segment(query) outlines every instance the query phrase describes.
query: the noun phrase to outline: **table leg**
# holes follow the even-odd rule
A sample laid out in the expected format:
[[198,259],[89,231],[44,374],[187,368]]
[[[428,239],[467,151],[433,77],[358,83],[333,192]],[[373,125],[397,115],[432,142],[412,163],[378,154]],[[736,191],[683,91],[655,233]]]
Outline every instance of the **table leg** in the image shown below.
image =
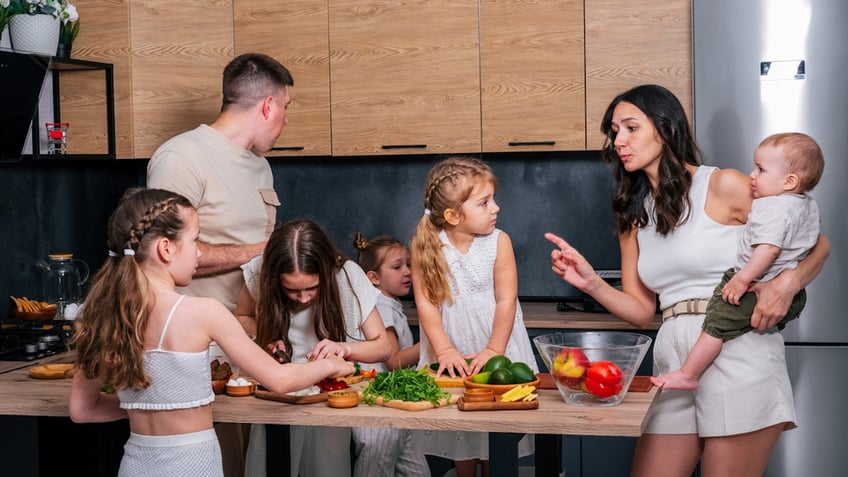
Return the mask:
[[280,477],[290,477],[290,434],[288,425],[276,425],[266,424],[266,474]]
[[519,467],[517,445],[523,434],[509,433],[499,433],[489,432],[489,473],[490,477],[512,477],[517,476]]

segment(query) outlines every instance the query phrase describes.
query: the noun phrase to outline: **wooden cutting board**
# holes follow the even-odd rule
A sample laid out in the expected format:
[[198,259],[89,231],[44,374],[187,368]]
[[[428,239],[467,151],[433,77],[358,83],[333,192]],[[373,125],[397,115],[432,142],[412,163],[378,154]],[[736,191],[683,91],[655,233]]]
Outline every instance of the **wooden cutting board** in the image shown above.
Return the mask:
[[[648,392],[652,390],[653,385],[650,381],[650,376],[640,376],[636,375],[633,379],[628,389],[628,392]],[[536,387],[539,389],[557,389],[553,378],[550,373],[540,373],[537,375],[540,379],[540,384]]]
[[463,378],[458,376],[452,379],[447,373],[443,373],[441,377],[436,377],[436,372],[428,368],[428,375],[431,376],[435,380],[437,385],[444,388],[449,388],[453,387],[458,388],[465,388]]
[[299,396],[288,394],[278,394],[267,390],[257,389],[254,394],[257,398],[292,404],[309,404],[323,402],[328,399],[328,392],[323,392],[316,394],[303,396]]
[[74,371],[72,363],[56,363],[52,364],[48,364],[31,367],[29,373],[32,378],[43,379],[60,379],[73,377]]
[[538,399],[530,401],[503,402],[498,400],[486,402],[465,402],[463,398],[459,398],[456,404],[458,408],[463,411],[481,411],[504,410],[515,410],[538,409],[539,405]]
[[[377,405],[399,409],[409,411],[419,411],[437,408],[433,403],[426,401],[418,401],[414,402],[395,400],[386,401],[382,397],[378,397],[375,402]],[[443,407],[451,404],[455,404],[459,398],[459,396],[451,395],[450,399],[442,399],[440,402],[438,407]]]

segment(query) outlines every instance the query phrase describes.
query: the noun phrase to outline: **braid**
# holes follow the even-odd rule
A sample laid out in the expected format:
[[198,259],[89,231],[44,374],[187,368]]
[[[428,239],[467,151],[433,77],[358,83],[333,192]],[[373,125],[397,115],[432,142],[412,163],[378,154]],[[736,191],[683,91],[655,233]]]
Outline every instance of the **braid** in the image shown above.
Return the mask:
[[139,242],[154,224],[155,219],[164,212],[169,210],[173,210],[179,199],[172,197],[156,203],[146,210],[139,221],[133,225],[130,231],[130,236],[127,243],[127,248],[137,250]]

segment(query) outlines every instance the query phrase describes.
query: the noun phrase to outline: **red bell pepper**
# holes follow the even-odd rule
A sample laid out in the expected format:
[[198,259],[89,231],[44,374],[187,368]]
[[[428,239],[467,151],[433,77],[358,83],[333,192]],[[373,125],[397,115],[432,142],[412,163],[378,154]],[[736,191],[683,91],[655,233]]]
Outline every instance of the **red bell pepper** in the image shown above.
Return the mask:
[[609,361],[599,361],[591,363],[586,373],[585,379],[582,385],[586,392],[600,398],[606,398],[618,394],[622,389],[623,374],[620,368],[616,364]]

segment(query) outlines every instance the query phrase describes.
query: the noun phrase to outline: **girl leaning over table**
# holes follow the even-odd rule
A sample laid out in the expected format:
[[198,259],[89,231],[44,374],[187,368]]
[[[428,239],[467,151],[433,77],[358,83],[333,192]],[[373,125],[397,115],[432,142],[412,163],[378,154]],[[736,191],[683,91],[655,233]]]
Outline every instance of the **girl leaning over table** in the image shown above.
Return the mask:
[[[337,357],[362,363],[384,362],[390,354],[390,346],[382,320],[376,307],[378,293],[360,267],[340,253],[323,230],[312,221],[299,219],[282,223],[271,235],[263,254],[244,265],[245,286],[239,296],[235,314],[255,316],[257,327],[257,342],[284,362],[305,362]],[[348,427],[290,426],[291,475],[323,477],[350,475],[350,451],[351,433]],[[265,476],[265,426],[252,426],[246,474],[252,476]],[[313,386],[317,380],[304,387]]]
[[[175,287],[188,285],[194,275],[200,254],[197,244],[199,232],[198,214],[189,201],[180,195],[165,190],[133,188],[126,192],[107,223],[107,243],[109,256],[94,278],[80,315],[75,322],[75,372],[71,388],[69,414],[73,422],[106,422],[129,417],[131,431],[120,465],[119,476],[173,475],[206,477],[223,475],[221,452],[213,426],[211,404],[214,400],[208,349],[211,341],[216,341],[236,365],[274,391],[283,393],[298,389],[323,378],[349,375],[354,372],[353,364],[337,356],[311,363],[280,365],[250,339],[234,316],[216,299],[180,295]],[[101,390],[106,385],[116,388],[116,394],[105,394]]]

